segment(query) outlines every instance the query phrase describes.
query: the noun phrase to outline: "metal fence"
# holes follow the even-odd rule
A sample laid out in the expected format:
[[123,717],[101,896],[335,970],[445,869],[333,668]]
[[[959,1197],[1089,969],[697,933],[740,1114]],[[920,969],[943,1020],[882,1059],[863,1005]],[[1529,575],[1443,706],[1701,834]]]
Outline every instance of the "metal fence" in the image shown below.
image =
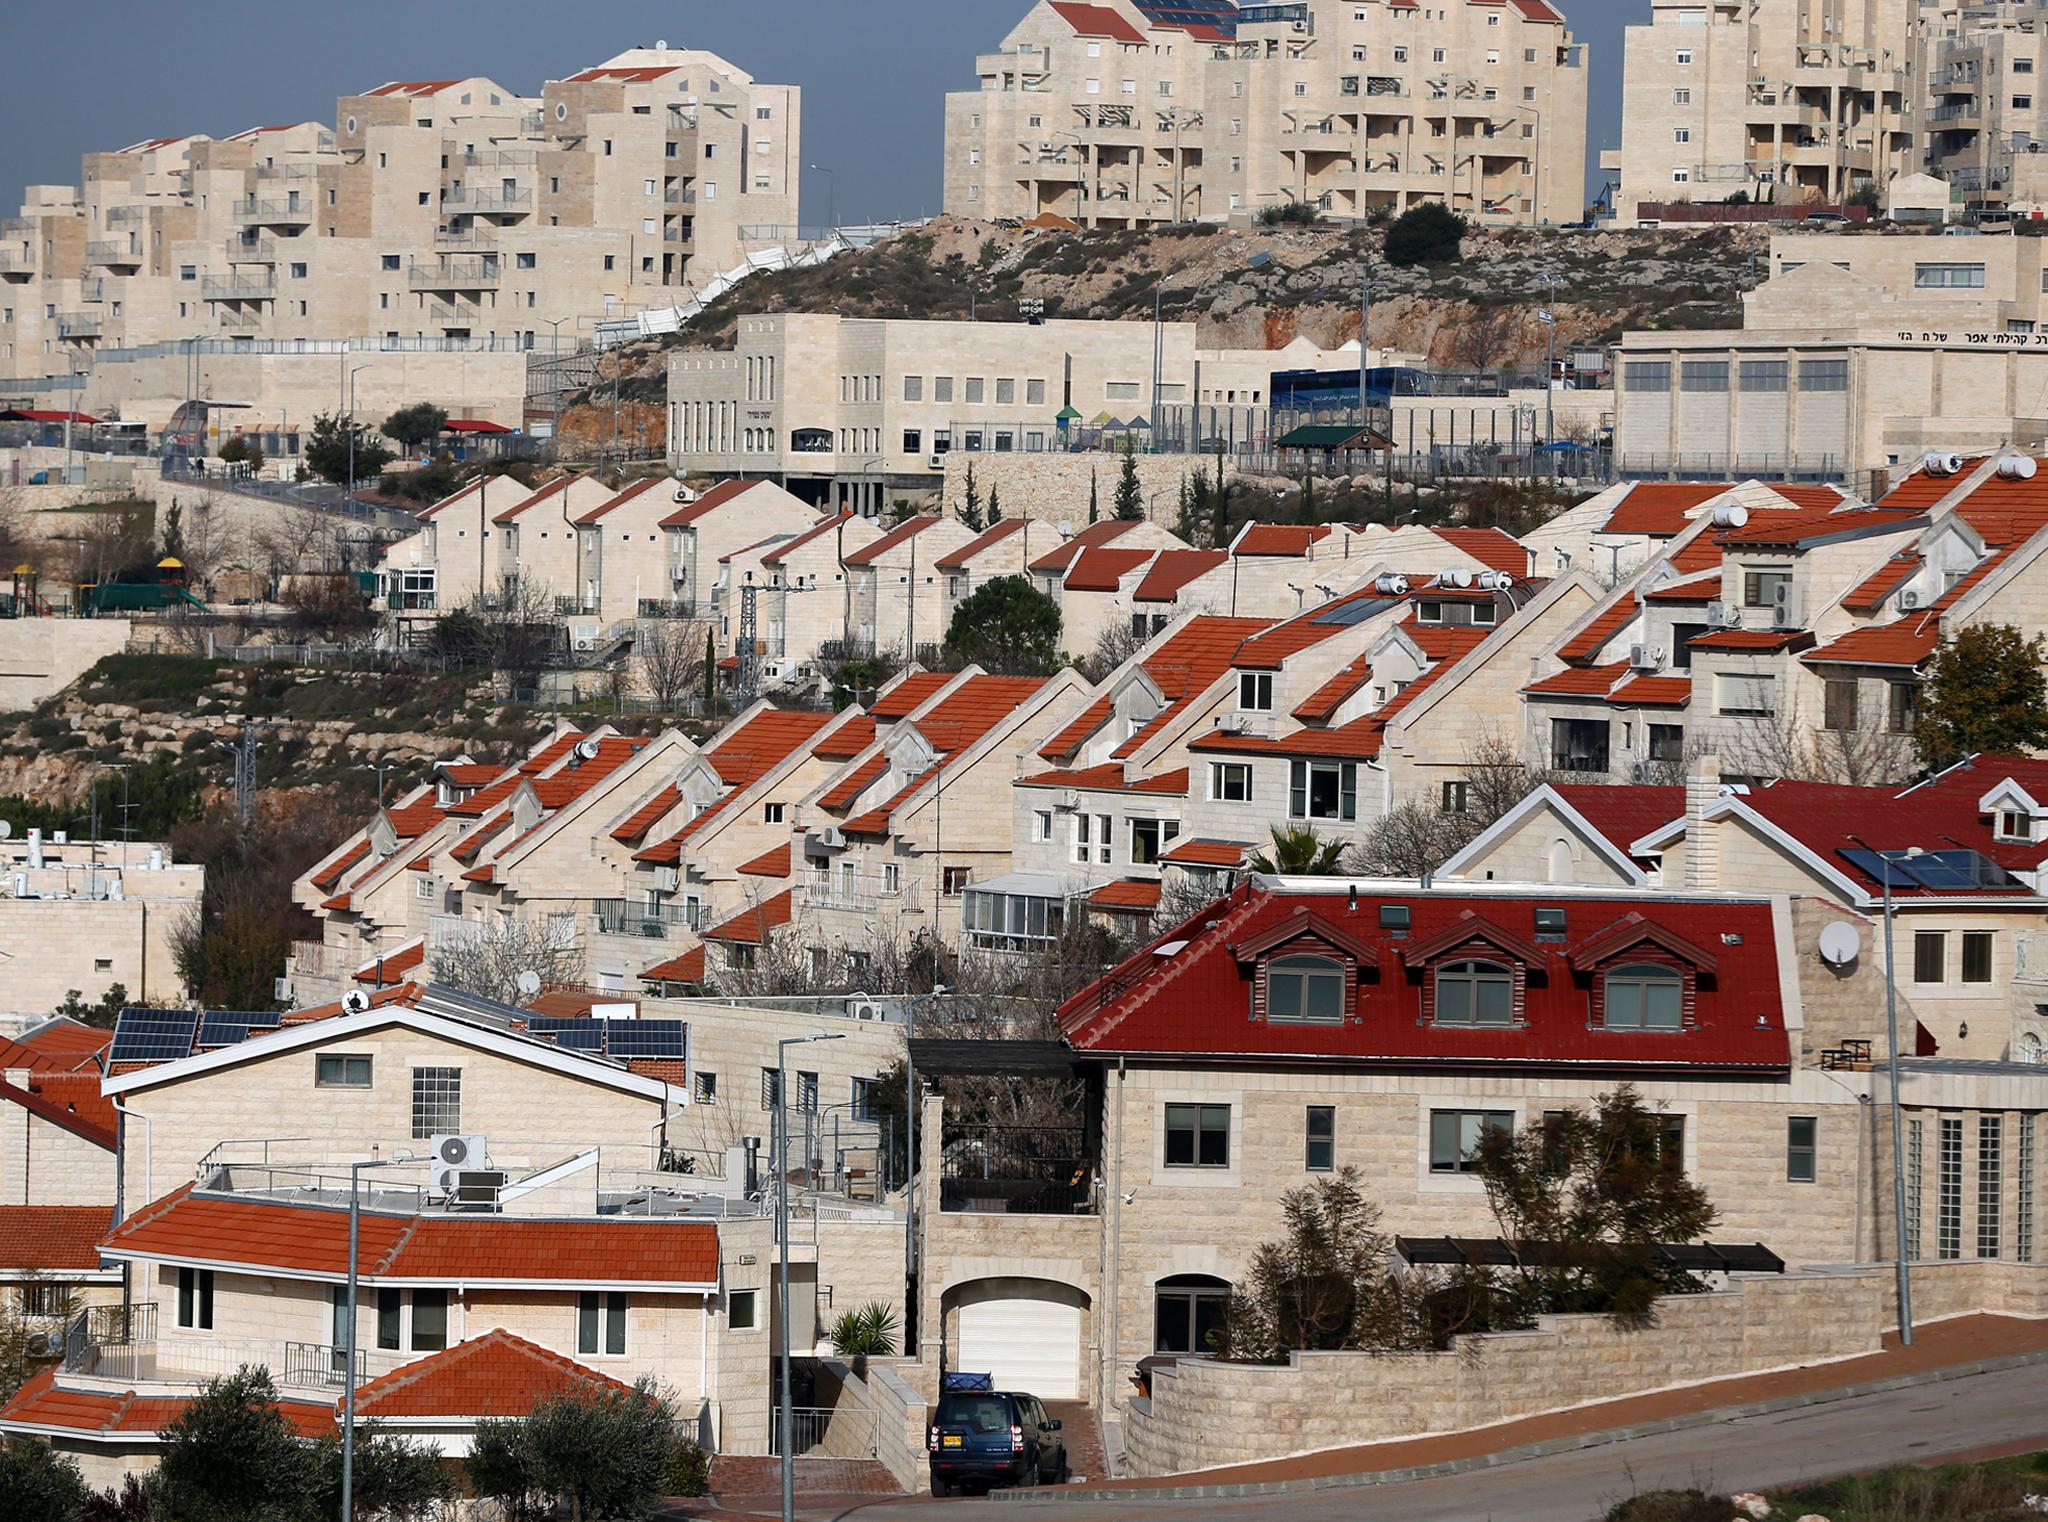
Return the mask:
[[[790,1427],[789,1452],[797,1457],[871,1458],[875,1453],[875,1412],[863,1410],[790,1407],[787,1412]],[[782,1456],[783,1407],[774,1408],[769,1440],[770,1456]]]
[[1093,1207],[1092,1170],[1084,1131],[1079,1128],[972,1126],[947,1129],[942,1148],[941,1209],[947,1212],[1057,1214],[1088,1213]]

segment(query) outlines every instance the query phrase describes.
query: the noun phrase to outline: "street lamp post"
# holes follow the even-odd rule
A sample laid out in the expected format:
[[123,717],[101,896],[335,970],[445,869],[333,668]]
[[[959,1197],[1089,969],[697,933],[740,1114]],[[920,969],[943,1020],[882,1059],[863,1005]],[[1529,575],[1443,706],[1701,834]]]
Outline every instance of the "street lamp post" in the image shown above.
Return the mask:
[[1554,426],[1554,386],[1555,382],[1554,349],[1557,316],[1556,305],[1557,277],[1553,274],[1542,276],[1542,283],[1549,288],[1548,304],[1540,314],[1546,335],[1546,356],[1545,389],[1546,397],[1544,442],[1547,446],[1555,441]]
[[[836,173],[828,167],[812,163],[807,166],[811,171],[824,174],[828,181],[828,212],[826,228],[828,236],[836,230]],[[799,243],[801,238],[799,229]]]
[[347,491],[348,501],[352,510],[355,500],[355,447],[356,435],[355,412],[355,377],[369,368],[369,365],[350,369],[347,378],[347,408],[346,427],[348,439],[348,484]]
[[1895,1270],[1901,1344],[1911,1346],[1913,1339],[1910,1275],[1905,1238],[1906,1193],[1902,1146],[1903,1124],[1900,1097],[1899,1031],[1896,1000],[1894,930],[1891,862],[1923,854],[1918,846],[1895,852],[1876,851],[1882,865],[1883,904],[1890,1111],[1893,1155]]
[[786,1060],[790,1045],[845,1039],[844,1034],[823,1032],[778,1040],[778,1080],[774,1118],[776,1129],[775,1159],[777,1174],[777,1234],[779,1246],[778,1303],[778,1338],[780,1410],[778,1420],[782,1522],[794,1522],[793,1432],[789,1286],[790,1262],[788,1179],[789,1099]]
[[383,1167],[412,1160],[410,1153],[401,1153],[390,1159],[373,1159],[349,1164],[349,1227],[343,1360],[344,1396],[342,1430],[342,1466],[340,1522],[352,1522],[356,1391],[355,1363],[359,1281],[360,1173],[367,1169]]

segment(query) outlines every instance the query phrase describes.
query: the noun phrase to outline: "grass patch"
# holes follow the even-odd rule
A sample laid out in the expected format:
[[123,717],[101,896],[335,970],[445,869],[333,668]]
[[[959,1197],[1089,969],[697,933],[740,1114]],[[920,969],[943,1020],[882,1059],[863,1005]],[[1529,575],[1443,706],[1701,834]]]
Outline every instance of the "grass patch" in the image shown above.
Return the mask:
[[[1896,1466],[1867,1474],[1765,1492],[1772,1522],[1790,1522],[1808,1514],[1824,1517],[1830,1522],[2023,1522],[2043,1516],[2041,1508],[2027,1504],[2026,1497],[2048,1494],[2048,1452],[1994,1460],[1929,1467]],[[1729,1495],[1690,1490],[1659,1490],[1639,1493],[1613,1505],[1604,1522],[1727,1522],[1739,1516]]]

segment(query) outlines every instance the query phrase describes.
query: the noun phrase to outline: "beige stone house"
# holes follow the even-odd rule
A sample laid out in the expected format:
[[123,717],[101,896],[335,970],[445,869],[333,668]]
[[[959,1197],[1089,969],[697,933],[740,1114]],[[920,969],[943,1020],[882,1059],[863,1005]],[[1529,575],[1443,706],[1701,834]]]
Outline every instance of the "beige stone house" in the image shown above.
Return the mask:
[[594,618],[606,628],[669,612],[670,590],[665,564],[662,523],[674,510],[678,495],[686,490],[679,481],[658,476],[631,483],[575,519],[576,570],[574,580],[574,612]]
[[723,582],[725,558],[770,536],[797,536],[819,525],[817,511],[770,481],[731,480],[688,497],[679,494],[659,523],[664,537],[668,590],[664,595],[698,611],[698,616],[728,616]]
[[1064,541],[1058,530],[1051,524],[1033,518],[1002,518],[970,541],[935,561],[935,569],[944,576],[943,616],[948,627],[956,607],[991,580],[1004,576],[1029,578],[1028,569],[1032,561]]
[[1477,220],[1531,224],[1576,221],[1583,205],[1587,59],[1560,11],[1546,4],[1453,6],[1416,27],[1399,8],[1322,3],[1178,6],[1130,0],[1077,4],[1040,0],[976,64],[978,87],[947,94],[945,209],[961,216],[1029,218],[1048,213],[1092,226],[1131,227],[1226,217],[1297,202],[1349,218],[1438,200]]
[[442,614],[499,594],[506,573],[503,536],[493,537],[494,517],[531,496],[533,491],[509,475],[485,475],[419,512],[420,529],[387,547],[383,559],[383,596],[386,609],[402,623],[428,623]]
[[864,546],[844,555],[846,620],[840,653],[894,651],[905,660],[934,665],[927,657],[944,642],[948,609],[945,574],[938,564],[977,536],[950,514],[912,516]]
[[595,475],[564,474],[553,479],[493,515],[490,528],[499,541],[500,597],[519,595],[538,598],[556,614],[575,615],[584,603],[578,583],[579,541],[578,520],[608,503],[615,494]]
[[775,681],[817,669],[826,642],[844,640],[850,606],[850,588],[842,557],[871,545],[884,531],[871,520],[847,513],[816,518],[803,531],[777,533],[722,556],[713,590],[718,605],[720,646],[731,651],[738,636],[739,595],[727,595],[726,588],[744,586],[749,578],[765,591],[756,592],[757,639],[768,647],[762,653],[764,675]]
[[74,993],[95,1002],[119,983],[136,1002],[175,999],[183,994],[173,949],[178,927],[204,898],[205,867],[175,861],[170,846],[155,843],[56,840],[33,828],[0,843],[0,964],[7,972],[0,1007],[12,1015],[50,1016]]

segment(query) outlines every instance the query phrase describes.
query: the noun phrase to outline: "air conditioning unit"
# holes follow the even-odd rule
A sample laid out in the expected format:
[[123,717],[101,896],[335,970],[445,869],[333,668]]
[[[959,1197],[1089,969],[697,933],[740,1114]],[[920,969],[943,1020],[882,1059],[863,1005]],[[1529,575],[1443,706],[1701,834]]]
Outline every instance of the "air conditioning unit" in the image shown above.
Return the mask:
[[1068,811],[1077,810],[1080,806],[1081,800],[1079,792],[1075,790],[1063,790],[1057,795],[1056,806],[1059,810]]
[[837,849],[844,846],[845,838],[842,829],[836,825],[826,827],[820,834],[819,838],[822,845],[829,849]]
[[509,1177],[504,1171],[475,1169],[435,1169],[434,1190],[441,1193],[451,1208],[474,1211],[490,1211],[499,1208],[500,1194]]
[[1650,645],[1638,643],[1630,645],[1629,663],[1632,668],[1639,670],[1655,670],[1661,668],[1663,661],[1661,655]]
[[1797,588],[1789,582],[1777,585],[1773,594],[1773,626],[1779,629],[1796,628],[1800,626],[1800,602]]
[[573,646],[578,653],[587,653],[594,652],[597,642],[590,638],[578,638]]
[[655,884],[658,892],[674,892],[680,889],[681,870],[679,866],[662,865],[655,868]]
[[1916,609],[1920,606],[1922,599],[1922,594],[1916,590],[1910,589],[1904,589],[1898,595],[1898,606],[1903,610],[1911,610]]
[[941,453],[933,453],[928,456],[928,468],[932,470],[943,470],[945,463],[945,455]]
[[1242,734],[1250,732],[1251,722],[1249,715],[1237,712],[1233,712],[1215,716],[1214,728],[1222,733]]
[[27,1357],[33,1359],[45,1359],[61,1357],[64,1351],[64,1332],[54,1329],[31,1330],[27,1335],[25,1350]]
[[1707,604],[1706,613],[1709,629],[1735,628],[1740,626],[1740,614],[1738,609],[1724,602],[1714,601]]
[[443,1133],[430,1138],[430,1190],[444,1199],[453,1197],[459,1187],[461,1174],[480,1171],[486,1159],[486,1141],[485,1137]]
[[847,1004],[847,1013],[850,1018],[863,1021],[876,1022],[882,1021],[886,1018],[882,1007],[872,1000],[857,994],[849,997]]
[[274,980],[274,1001],[280,1004],[289,1005],[295,997],[292,979],[288,977],[280,977]]
[[678,503],[688,503],[694,500],[694,495],[686,486],[678,486],[674,491],[672,500]]

